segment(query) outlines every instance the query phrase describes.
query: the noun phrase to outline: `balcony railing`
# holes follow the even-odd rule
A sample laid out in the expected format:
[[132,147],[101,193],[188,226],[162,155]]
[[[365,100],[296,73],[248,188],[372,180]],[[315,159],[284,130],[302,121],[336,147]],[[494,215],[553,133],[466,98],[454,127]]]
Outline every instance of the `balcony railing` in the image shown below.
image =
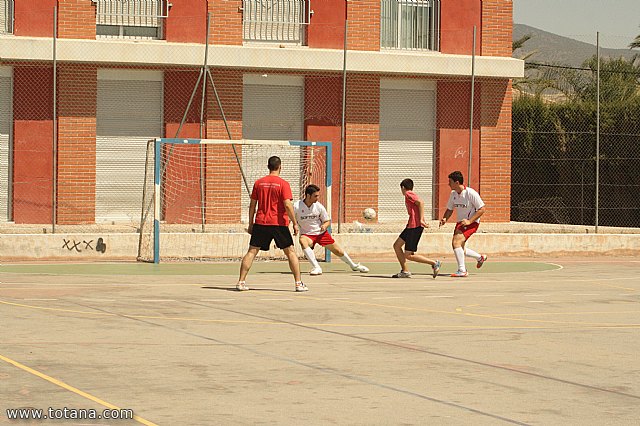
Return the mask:
[[440,13],[439,8],[441,0],[381,0],[381,47],[392,49],[430,50],[439,51]]
[[13,33],[13,27],[14,5],[14,0],[0,0],[0,34],[9,34]]
[[243,0],[243,41],[258,42],[288,43],[306,45],[306,26],[309,21],[310,8],[305,0]]
[[112,38],[159,39],[163,38],[163,26],[164,20],[168,15],[170,4],[168,0],[92,0],[96,5],[96,33],[98,37]]

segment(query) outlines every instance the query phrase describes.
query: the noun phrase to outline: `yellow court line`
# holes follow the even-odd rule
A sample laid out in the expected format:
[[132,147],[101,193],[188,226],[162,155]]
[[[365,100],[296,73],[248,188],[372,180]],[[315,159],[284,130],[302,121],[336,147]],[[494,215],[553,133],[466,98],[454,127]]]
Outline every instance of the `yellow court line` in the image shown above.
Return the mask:
[[[63,388],[103,406],[115,410],[121,410],[121,408],[107,402],[90,394],[76,388],[52,377],[31,368],[7,357],[0,355],[0,360],[4,361],[22,370],[48,381],[53,384]],[[156,426],[158,425],[134,414],[133,419],[142,424],[149,426]]]
[[[224,320],[212,319],[139,315],[117,314],[52,308],[9,302],[0,300],[0,304],[10,305],[20,307],[39,310],[82,314],[98,316],[121,317],[136,319],[148,319],[195,322],[231,324],[284,325],[294,324],[304,326],[327,327],[358,327],[411,328],[452,328],[481,329],[494,328],[499,329],[510,328],[506,326],[432,325],[392,324],[354,324],[332,323],[293,323],[274,321]],[[366,306],[371,306],[404,310],[473,317],[520,322],[565,325],[573,326],[577,325],[582,326],[605,327],[638,326],[637,324],[600,323],[542,320],[503,317],[498,314],[477,314],[465,312],[446,311],[373,303],[338,300],[332,300],[335,302]],[[315,298],[307,296],[297,296],[297,298],[311,300],[327,300],[320,298]],[[534,326],[529,327],[517,326],[513,329],[532,328],[539,328]]]

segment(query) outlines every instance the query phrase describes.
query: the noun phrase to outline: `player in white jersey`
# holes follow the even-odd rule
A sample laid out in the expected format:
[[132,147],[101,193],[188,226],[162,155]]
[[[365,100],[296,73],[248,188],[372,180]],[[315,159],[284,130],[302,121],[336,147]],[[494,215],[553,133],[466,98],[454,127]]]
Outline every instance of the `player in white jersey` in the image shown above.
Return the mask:
[[477,231],[480,221],[480,217],[486,212],[485,205],[480,196],[476,191],[463,185],[464,179],[461,171],[455,171],[448,175],[450,189],[452,189],[443,218],[440,221],[440,226],[444,225],[452,214],[454,209],[456,209],[457,221],[452,240],[452,246],[458,265],[457,271],[450,276],[455,277],[466,277],[468,274],[465,264],[465,255],[472,256],[477,262],[476,267],[481,268],[487,257],[465,247],[466,241]]
[[320,193],[320,188],[313,184],[306,186],[305,193],[305,198],[294,203],[294,211],[297,222],[300,228],[300,234],[299,241],[305,255],[313,267],[309,275],[322,275],[322,270],[312,250],[316,243],[328,249],[348,265],[353,271],[362,272],[368,272],[369,270],[366,266],[354,263],[346,252],[337,244],[328,231],[331,222],[330,217],[325,207],[318,201]]

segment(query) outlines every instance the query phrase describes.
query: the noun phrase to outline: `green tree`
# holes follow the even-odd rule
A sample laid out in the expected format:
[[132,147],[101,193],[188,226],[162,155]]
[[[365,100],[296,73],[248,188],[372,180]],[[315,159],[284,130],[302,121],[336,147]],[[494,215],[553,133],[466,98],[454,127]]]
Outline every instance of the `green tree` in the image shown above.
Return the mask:
[[640,33],[634,40],[634,41],[630,43],[629,48],[631,49],[636,48],[640,48]]

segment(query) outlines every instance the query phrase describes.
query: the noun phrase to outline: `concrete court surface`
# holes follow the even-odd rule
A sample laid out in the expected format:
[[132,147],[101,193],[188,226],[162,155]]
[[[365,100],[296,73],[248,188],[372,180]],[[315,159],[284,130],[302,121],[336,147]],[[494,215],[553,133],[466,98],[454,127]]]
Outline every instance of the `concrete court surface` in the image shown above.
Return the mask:
[[[632,258],[601,257],[581,259],[492,259],[479,271],[469,264],[471,275],[461,280],[447,276],[454,268],[450,258],[437,279],[432,279],[426,266],[410,264],[415,274],[411,279],[389,279],[398,267],[392,263],[369,263],[370,274],[349,273],[341,263],[331,263],[321,277],[303,277],[312,291],[295,294],[286,263],[257,264],[248,277],[252,292],[233,292],[238,265],[191,267],[166,265],[164,272],[149,265],[1,265],[0,273],[0,424],[201,425],[265,424],[474,424],[549,424],[638,425],[640,421],[640,263]],[[135,420],[7,420],[7,408],[76,409],[126,408],[135,411]]]

